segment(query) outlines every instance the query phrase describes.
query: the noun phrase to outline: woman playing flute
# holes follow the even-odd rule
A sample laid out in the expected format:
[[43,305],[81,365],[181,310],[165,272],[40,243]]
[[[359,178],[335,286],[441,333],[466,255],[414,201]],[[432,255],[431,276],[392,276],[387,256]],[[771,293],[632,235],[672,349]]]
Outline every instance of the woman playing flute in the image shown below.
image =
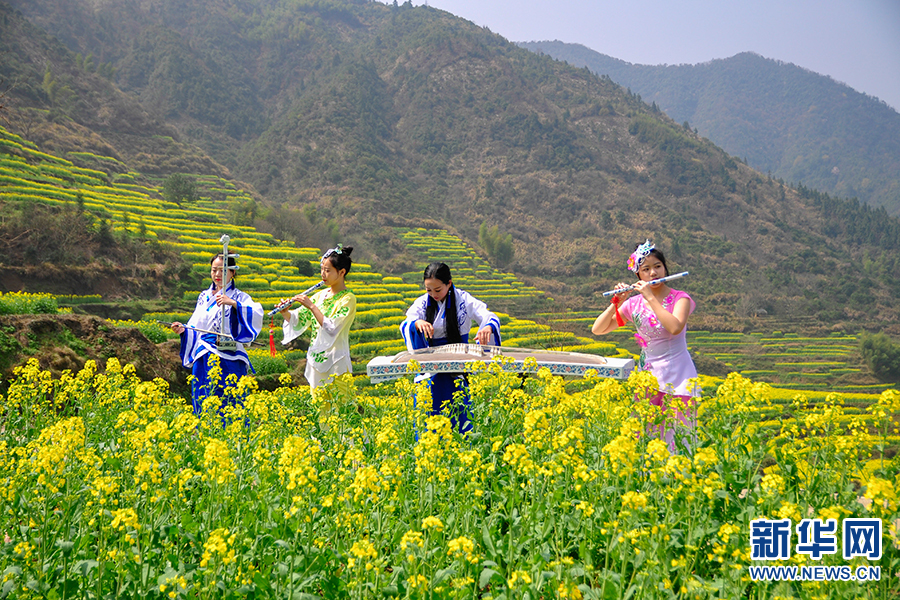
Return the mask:
[[[596,320],[592,327],[593,334],[601,335],[611,332],[627,319],[632,321],[636,331],[635,337],[642,350],[637,369],[648,371],[656,377],[659,391],[648,399],[650,404],[665,407],[664,397],[675,396],[684,406],[684,410],[678,409],[675,416],[678,422],[692,432],[695,424],[694,407],[701,390],[690,380],[697,378],[697,372],[687,348],[686,337],[686,325],[688,317],[695,309],[695,303],[687,293],[669,288],[665,282],[651,282],[669,275],[664,254],[648,240],[638,246],[628,259],[628,269],[637,274],[638,280],[632,287],[639,294],[624,300],[630,292],[626,283],[618,283],[615,287],[624,291],[613,296],[612,303]],[[671,452],[675,452],[675,433],[670,427],[658,432],[665,440]],[[689,440],[682,437],[680,444],[689,446]],[[624,320],[618,321],[620,315]]]
[[[226,400],[226,378],[235,375],[235,381],[248,373],[252,366],[243,345],[251,343],[262,329],[263,315],[262,305],[253,301],[249,295],[237,289],[233,280],[235,275],[235,259],[229,255],[227,274],[224,268],[223,254],[218,254],[211,259],[210,264],[212,283],[208,289],[200,293],[193,313],[186,327],[180,322],[172,322],[171,329],[181,335],[180,353],[184,366],[192,370],[192,402],[194,413],[199,416],[202,411],[202,402],[208,396],[215,395],[222,399],[222,406],[240,399],[234,398]],[[209,382],[209,358],[214,355],[218,357],[222,372],[221,381]],[[236,342],[233,348],[227,347],[220,348],[217,344],[217,337],[231,338]],[[221,336],[200,332],[195,329],[220,332]]]
[[[455,343],[468,343],[470,330],[474,321],[479,328],[476,334],[476,342],[485,345],[500,345],[500,319],[487,309],[486,304],[453,285],[450,269],[446,264],[435,262],[426,267],[423,278],[426,294],[419,297],[407,311],[407,318],[401,325],[401,332],[409,351]],[[454,393],[458,388],[466,390],[467,382],[464,374],[439,373],[419,376],[416,380],[429,379],[432,393],[432,414],[440,414],[445,406],[449,409],[453,427],[464,433],[471,428],[468,412],[469,396],[465,394],[462,407],[450,407]]]
[[345,279],[352,266],[351,255],[353,248],[339,245],[335,248],[326,251],[321,258],[320,269],[321,280],[328,286],[311,297],[300,294],[291,299],[302,304],[301,308],[291,311],[286,307],[280,311],[285,320],[283,326],[284,338],[282,343],[286,345],[312,326],[313,338],[307,353],[307,361],[304,374],[312,390],[326,383],[336,375],[353,372],[350,355],[349,332],[356,314],[356,297],[346,286]]

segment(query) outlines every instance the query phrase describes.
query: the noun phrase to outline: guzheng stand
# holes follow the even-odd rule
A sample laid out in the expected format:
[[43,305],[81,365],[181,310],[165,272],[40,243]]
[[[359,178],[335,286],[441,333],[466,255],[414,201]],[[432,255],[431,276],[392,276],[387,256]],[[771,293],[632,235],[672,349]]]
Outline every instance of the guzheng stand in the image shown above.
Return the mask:
[[[367,363],[367,373],[372,383],[382,383],[408,374],[429,373],[463,373],[472,371],[471,362],[490,362],[497,357],[504,357],[503,370],[509,372],[535,373],[544,366],[556,375],[584,376],[585,372],[593,368],[600,377],[626,379],[634,368],[634,360],[630,358],[613,358],[581,353],[467,344],[450,344],[443,346],[423,349],[412,352],[405,351],[392,356],[377,356]],[[414,370],[409,369],[409,361],[416,361],[418,368]],[[535,359],[536,365],[530,361],[526,366],[527,358]]]

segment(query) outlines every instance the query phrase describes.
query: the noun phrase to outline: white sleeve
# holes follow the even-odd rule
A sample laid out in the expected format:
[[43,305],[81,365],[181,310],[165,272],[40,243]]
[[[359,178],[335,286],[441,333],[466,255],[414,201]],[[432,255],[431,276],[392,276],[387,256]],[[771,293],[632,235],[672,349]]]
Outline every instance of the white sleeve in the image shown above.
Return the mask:
[[351,324],[356,314],[356,300],[354,294],[348,294],[339,300],[340,304],[336,306],[332,316],[324,318],[316,336],[308,350],[309,355],[321,352],[327,352],[338,344],[340,335],[346,324],[349,329],[348,320]]
[[[283,337],[282,344],[286,345],[304,333],[311,324],[310,318],[314,319],[314,317],[309,309],[305,307],[301,307],[298,309],[289,311],[290,318],[284,321],[283,326]],[[305,313],[302,320],[301,319],[301,313]]]
[[467,311],[472,321],[476,323],[479,330],[489,325],[492,329],[493,345],[499,345],[500,341],[499,339],[500,323],[499,319],[496,314],[490,311],[484,302],[474,297],[470,294],[466,293]]
[[407,311],[406,314],[407,320],[415,321],[425,319],[428,296],[427,293],[417,298]]

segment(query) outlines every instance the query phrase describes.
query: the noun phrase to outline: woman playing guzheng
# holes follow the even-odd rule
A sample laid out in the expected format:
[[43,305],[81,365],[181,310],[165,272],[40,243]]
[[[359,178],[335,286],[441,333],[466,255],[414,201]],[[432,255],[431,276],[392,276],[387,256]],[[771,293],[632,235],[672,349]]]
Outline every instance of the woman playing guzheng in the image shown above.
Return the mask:
[[301,294],[294,296],[293,300],[302,304],[301,308],[291,311],[286,307],[280,311],[285,320],[283,326],[284,338],[282,343],[287,344],[312,326],[313,338],[307,353],[307,361],[304,374],[312,390],[329,382],[334,376],[352,372],[349,339],[349,332],[356,314],[356,296],[346,287],[345,278],[353,265],[350,257],[353,247],[336,246],[323,254],[320,265],[321,280],[328,286],[311,297]]
[[[476,342],[483,345],[500,345],[500,319],[487,308],[486,304],[464,291],[456,288],[452,281],[450,268],[444,263],[435,262],[428,265],[424,272],[423,281],[426,293],[415,300],[406,313],[407,318],[401,325],[401,332],[409,351],[458,343],[468,343],[470,331],[473,323],[477,325]],[[432,414],[439,414],[447,407],[454,428],[463,433],[471,429],[468,413],[469,396],[466,392],[462,407],[451,407],[453,393],[458,389],[466,390],[467,384],[465,374],[449,373],[419,375],[417,381],[428,379],[432,394]]]
[[[633,323],[636,331],[635,337],[642,350],[637,369],[651,372],[658,381],[658,393],[648,398],[650,404],[663,407],[667,406],[666,396],[677,398],[677,409],[674,418],[685,432],[679,436],[678,443],[689,450],[695,424],[694,408],[701,389],[690,380],[697,378],[696,368],[687,349],[686,336],[687,317],[695,310],[695,303],[687,293],[671,289],[665,282],[649,283],[669,275],[665,257],[648,239],[644,244],[640,244],[629,257],[627,267],[639,277],[633,288],[639,294],[625,300],[631,290],[613,295],[611,304],[596,320],[592,327],[593,334],[601,335],[611,332],[630,319]],[[663,426],[658,432],[665,440],[671,452],[676,452],[676,437],[673,428]],[[615,290],[629,287],[627,283],[617,283]]]
[[[243,344],[249,344],[256,338],[262,327],[264,309],[247,294],[236,287],[234,280],[236,265],[233,257],[229,255],[227,272],[224,267],[223,254],[217,254],[210,262],[212,285],[200,293],[193,313],[186,326],[179,322],[172,322],[171,329],[181,335],[180,353],[184,366],[192,370],[192,402],[194,413],[200,415],[205,397],[216,395],[223,400],[222,408],[229,403],[226,392],[226,379],[232,375],[237,379],[248,374],[248,368],[252,368]],[[209,359],[214,355],[218,357],[222,373],[220,381],[209,381]],[[233,340],[233,344],[223,344],[214,332],[224,333]],[[233,397],[231,401],[240,401]]]

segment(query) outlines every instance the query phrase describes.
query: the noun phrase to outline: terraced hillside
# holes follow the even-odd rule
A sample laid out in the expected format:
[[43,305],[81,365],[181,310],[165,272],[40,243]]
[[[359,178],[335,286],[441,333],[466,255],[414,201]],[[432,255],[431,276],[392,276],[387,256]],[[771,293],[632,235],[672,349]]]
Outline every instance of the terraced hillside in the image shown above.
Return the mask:
[[[848,393],[878,393],[896,386],[879,382],[864,364],[858,350],[857,335],[835,332],[825,336],[810,336],[798,332],[782,331],[788,327],[798,328],[796,322],[789,323],[762,319],[758,322],[762,331],[747,333],[714,332],[688,329],[688,347],[695,356],[705,356],[720,362],[722,367],[757,381],[770,383],[782,389]],[[576,336],[581,331],[587,332],[598,314],[584,311],[580,312],[569,311],[564,313],[546,312],[537,314],[536,318],[554,328],[574,331]],[[606,336],[607,340],[636,354],[640,350],[633,340],[634,330],[628,325]]]
[[[136,173],[124,171],[122,165],[107,157],[70,156],[75,161],[42,152],[33,144],[0,128],[0,203],[24,202],[60,206],[74,203],[110,222],[115,230],[174,248],[192,263],[194,271],[207,278],[209,256],[221,249],[218,239],[226,231],[232,238],[231,249],[241,254],[240,285],[270,309],[280,298],[310,286],[318,278],[301,275],[297,266],[305,260],[317,265],[320,248],[300,248],[249,227],[238,227],[229,222],[229,207],[234,200],[247,201],[251,198],[228,181],[213,177],[196,179],[203,192],[201,200],[187,207],[164,201],[159,190]],[[600,341],[588,336],[595,313],[554,312],[552,299],[509,274],[494,269],[463,241],[442,229],[395,229],[396,236],[404,242],[406,253],[416,257],[416,268],[400,276],[385,276],[365,264],[355,263],[348,284],[359,299],[357,318],[351,335],[356,371],[364,371],[364,363],[373,355],[394,353],[404,348],[397,327],[412,299],[421,294],[421,271],[428,262],[439,260],[452,265],[455,283],[486,301],[501,317],[505,345],[570,350],[613,356],[637,351],[627,327]],[[867,444],[882,454],[900,441],[894,431],[867,413],[865,408],[879,400],[875,393],[890,387],[874,383],[860,368],[853,335],[836,334],[823,339],[772,330],[766,334],[733,334],[690,331],[688,342],[695,354],[706,355],[755,380],[773,382],[779,388],[767,392],[772,404],[760,414],[760,426],[776,432],[793,422],[803,427],[804,415],[827,410],[836,403],[840,406],[840,418],[880,438]],[[295,371],[305,352],[299,348],[269,356],[264,340],[250,354],[260,376]],[[187,319],[197,291],[185,292],[181,314],[148,313],[141,322],[118,322],[123,326],[138,326],[155,342],[174,335],[154,320]],[[723,380],[702,376],[705,391],[712,395]],[[59,303],[97,302],[101,297],[60,297]]]
[[[227,232],[233,240],[229,248],[241,255],[240,285],[267,308],[316,282],[318,277],[301,275],[297,265],[307,261],[317,266],[320,248],[301,248],[250,227],[230,224],[230,206],[253,199],[229,181],[211,176],[196,178],[202,199],[185,207],[164,200],[157,186],[136,183],[147,180],[112,158],[81,153],[64,158],[42,152],[36,145],[0,128],[0,202],[29,202],[57,206],[77,204],[110,222],[114,230],[174,248],[193,264],[193,268],[208,286],[208,256],[221,250],[219,236]],[[354,360],[360,363],[375,355],[395,353],[403,348],[397,327],[413,299],[421,293],[421,275],[425,265],[436,260],[450,264],[457,285],[482,299],[501,316],[505,345],[579,351],[611,356],[638,351],[627,328],[599,341],[588,332],[595,313],[552,313],[553,301],[542,292],[511,275],[495,269],[472,248],[444,229],[393,229],[417,263],[414,269],[400,276],[384,276],[367,264],[355,263],[348,283],[360,301],[352,336]],[[834,334],[825,338],[812,338],[775,329],[765,333],[742,334],[689,331],[689,345],[695,353],[712,357],[729,368],[755,380],[772,382],[782,388],[850,392],[879,392],[889,386],[876,382],[861,364],[854,335]],[[145,320],[185,319],[192,308],[196,290],[184,292],[182,313],[146,314]],[[300,359],[302,351],[288,355]]]
[[[267,308],[317,282],[319,277],[301,275],[298,266],[305,260],[317,266],[321,251],[317,248],[300,248],[250,227],[230,224],[230,208],[234,202],[251,201],[251,197],[224,179],[209,176],[196,179],[202,199],[185,207],[165,200],[157,187],[135,183],[144,180],[139,173],[123,171],[124,166],[113,158],[83,154],[70,157],[82,163],[89,159],[97,168],[80,167],[68,159],[41,152],[34,144],[0,128],[0,202],[40,203],[53,206],[78,205],[111,223],[113,230],[172,247],[193,264],[192,269],[209,285],[209,256],[221,251],[220,236],[225,232],[231,237],[230,250],[240,254],[239,285]],[[421,272],[426,264],[437,259],[452,264],[456,283],[486,301],[500,315],[505,345],[560,348],[610,355],[625,354],[611,343],[597,343],[523,318],[550,301],[542,292],[519,281],[515,276],[494,269],[460,239],[443,230],[397,229],[409,252],[421,259],[416,270],[399,277],[382,275],[366,264],[355,263],[347,283],[358,297],[358,310],[351,339],[355,362],[362,362],[375,355],[399,352],[404,347],[397,328],[413,299],[421,294]],[[143,328],[149,332],[154,320],[185,320],[192,310],[197,291],[184,292],[182,312],[145,314]],[[302,352],[292,352],[289,358],[301,358]],[[281,339],[280,329],[274,330],[275,339]]]

